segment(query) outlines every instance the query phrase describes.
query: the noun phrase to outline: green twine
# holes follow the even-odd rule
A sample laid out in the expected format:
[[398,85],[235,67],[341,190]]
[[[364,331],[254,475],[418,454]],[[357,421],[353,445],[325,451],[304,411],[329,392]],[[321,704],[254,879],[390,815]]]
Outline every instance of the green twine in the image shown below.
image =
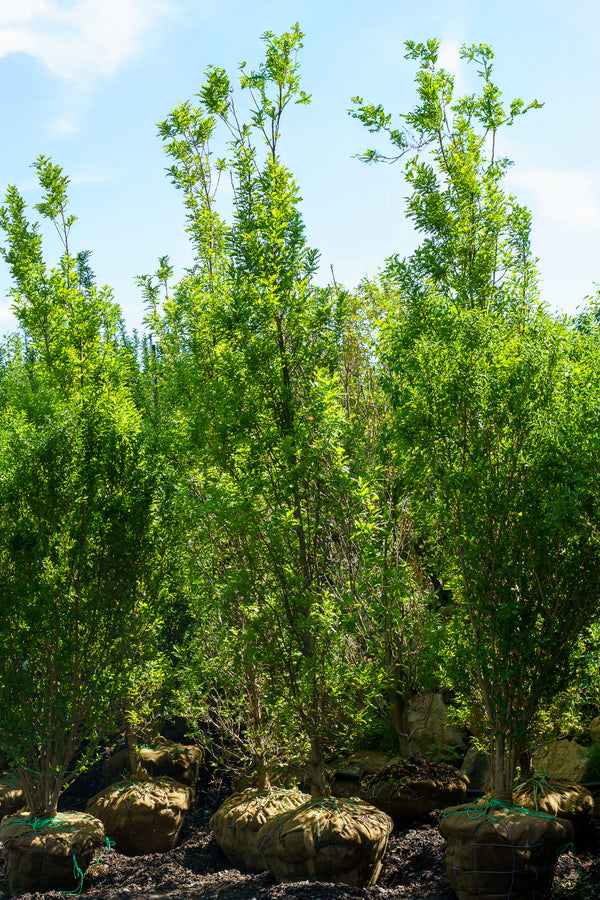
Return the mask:
[[[77,829],[73,824],[66,821],[59,814],[51,818],[41,818],[35,817],[32,821],[20,816],[14,816],[10,818],[10,822],[21,822],[32,829],[36,834],[53,829],[67,830],[70,826],[71,834],[77,834]],[[59,892],[66,895],[80,895],[83,890],[84,878],[85,874],[79,865],[74,851],[72,856],[73,864],[73,876],[76,882],[76,889],[68,891],[63,889]],[[99,865],[103,858],[107,856],[115,845],[115,841],[106,836],[104,840],[104,852],[100,849],[97,853],[94,863],[90,865],[86,871],[89,871]]]
[[99,848],[96,854],[96,858],[93,863],[91,863],[87,870],[88,872],[100,865],[109,854],[114,847],[116,843],[115,841],[107,836],[105,836],[103,846]]
[[84,878],[84,874],[77,861],[75,853],[73,851],[73,876],[76,882],[79,882],[74,890],[66,891],[68,890],[61,890],[60,893],[67,895],[77,895],[82,894]]
[[[111,851],[116,842],[105,836],[104,843],[104,850],[102,847],[97,851],[95,861],[86,869],[86,873],[97,867],[102,861]],[[75,853],[73,853],[73,873],[75,880],[79,879],[79,883],[76,889],[72,891],[61,891],[61,893],[68,895],[78,895],[82,893],[84,880],[84,874],[79,865],[76,858]]]
[[585,876],[577,855],[575,847],[573,842],[569,842],[556,849],[556,860],[564,853],[571,852],[575,860],[578,874],[577,884],[580,884],[583,880]]
[[123,800],[128,808],[130,809],[136,798],[150,797],[155,805],[157,800],[161,797],[165,802],[168,796],[168,792],[163,783],[165,776],[160,776],[156,778],[151,777],[142,780],[126,779],[115,783],[104,789],[103,796],[105,797],[110,793],[120,795],[118,800]]
[[[346,824],[348,823],[344,815],[344,807],[352,806],[353,811],[365,816],[371,816],[375,813],[388,818],[386,814],[379,810],[375,810],[361,801],[354,798],[344,798],[328,797],[326,798],[312,798],[300,806],[281,814],[281,820],[273,831],[268,832],[269,836],[277,835],[295,815],[315,808],[331,812],[337,812]],[[320,843],[327,821],[325,820],[321,828],[320,815],[317,821],[317,850]]]
[[151,778],[138,780],[128,778],[116,782],[104,789],[104,795],[113,792],[123,792],[124,794],[130,792],[137,793],[139,797],[152,793],[154,788],[161,789],[160,780]]
[[20,779],[16,773],[8,772],[10,773],[3,773],[0,777],[0,783],[7,783],[16,788],[20,788],[21,786]]
[[66,829],[70,826],[72,834],[76,832],[76,828],[61,818],[60,814],[50,818],[40,818],[36,817],[32,819],[25,818],[24,816],[15,815],[10,817],[10,824],[17,823],[21,823],[34,831],[36,834],[44,830],[59,829]]
[[[491,797],[487,802],[476,801],[467,808],[451,808],[447,811],[442,812],[441,819],[448,818],[455,815],[466,813],[469,818],[476,820],[488,815],[488,810],[504,810],[507,816],[514,812],[538,818],[543,818],[554,820],[555,816],[537,810],[516,806],[509,802],[499,800]],[[556,861],[563,853],[572,852],[577,866],[579,884],[584,879],[584,873],[579,861],[573,842],[567,842],[556,849],[555,854]],[[497,817],[489,817],[490,821],[495,821]]]
[[514,812],[539,818],[555,819],[555,816],[540,811],[514,805],[512,802],[504,801],[494,798],[483,801],[476,801],[465,809],[464,807],[452,808],[446,811],[442,812],[441,818],[447,818],[464,813],[470,818],[475,820],[487,816],[490,809],[495,810],[504,810],[507,815]]
[[60,776],[75,775],[79,774],[81,770],[71,770],[65,771],[61,770],[54,772],[47,773],[34,770],[28,767],[15,756],[12,756],[13,760],[16,762],[17,766],[30,773],[42,777],[55,778]]
[[519,793],[531,787],[533,799],[534,807],[538,811],[538,794],[545,798],[547,791],[552,790],[549,778],[543,770],[540,775],[535,775],[515,785],[514,791]]

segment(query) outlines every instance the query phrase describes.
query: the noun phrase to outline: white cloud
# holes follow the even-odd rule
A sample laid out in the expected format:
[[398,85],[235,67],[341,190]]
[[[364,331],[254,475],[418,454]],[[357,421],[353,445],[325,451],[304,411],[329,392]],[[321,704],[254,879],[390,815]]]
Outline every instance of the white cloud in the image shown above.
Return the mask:
[[143,48],[146,36],[173,8],[171,0],[75,0],[69,3],[64,0],[3,0],[0,4],[0,57],[17,52],[28,54],[39,60],[57,77],[84,86],[98,76],[113,75],[125,61],[134,56]]
[[579,170],[533,169],[520,171],[510,171],[507,178],[509,184],[533,195],[533,202],[541,214],[567,228],[583,233],[592,231],[600,226],[600,175]]
[[101,171],[97,169],[86,169],[69,177],[69,181],[71,185],[79,185],[100,182],[111,181],[111,176],[106,172]]
[[[458,97],[466,91],[467,81],[467,69],[465,61],[460,56],[460,49],[464,42],[463,40],[453,37],[445,37],[441,40],[438,55],[438,66],[449,72],[454,78],[454,98]],[[452,30],[455,34],[458,29],[455,27]]]
[[460,50],[461,42],[456,39],[443,39],[440,43],[438,55],[438,65],[456,76],[460,74],[464,68],[464,64],[460,57]]
[[48,125],[48,129],[51,134],[57,137],[62,137],[71,134],[79,132],[80,128],[67,116],[54,118]]

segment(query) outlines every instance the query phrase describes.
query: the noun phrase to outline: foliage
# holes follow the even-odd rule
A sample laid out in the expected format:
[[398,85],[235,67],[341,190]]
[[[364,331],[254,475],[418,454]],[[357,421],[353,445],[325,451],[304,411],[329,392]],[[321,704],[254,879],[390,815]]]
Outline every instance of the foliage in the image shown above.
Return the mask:
[[[381,510],[386,471],[377,458],[386,401],[373,373],[369,331],[376,305],[367,289],[352,296],[341,288],[319,289],[312,284],[318,256],[306,243],[297,187],[278,152],[284,111],[291,103],[305,105],[310,99],[301,89],[296,55],[303,43],[298,25],[285,35],[265,34],[266,60],[256,71],[241,67],[240,90],[249,97],[249,124],[244,124],[231,83],[223,69],[210,68],[196,104],[180,105],[158,128],[174,163],[168,171],[185,198],[197,258],[187,277],[165,297],[162,317],[155,311],[159,278],[142,280],[159,344],[162,384],[177,388],[172,400],[179,431],[189,440],[186,460],[179,456],[190,490],[189,521],[195,525],[190,540],[197,573],[196,614],[205,634],[211,634],[221,671],[238,680],[250,713],[245,736],[263,758],[272,739],[268,727],[287,721],[289,733],[304,731],[311,748],[316,790],[326,790],[320,770],[323,750],[355,725],[384,687],[380,681],[382,631],[390,638],[392,610],[402,605],[406,587],[396,555],[399,529],[389,519],[389,500]],[[229,174],[234,194],[230,224],[217,212],[217,186]],[[211,686],[205,705],[224,709],[213,672],[200,654],[198,679]],[[220,124],[230,139],[224,156],[213,162],[212,144]],[[385,595],[390,601],[389,616],[380,617]],[[371,593],[377,605],[368,610]]]
[[14,187],[9,188],[0,215],[8,246],[1,251],[12,272],[14,307],[23,335],[6,346],[1,385],[0,428],[0,540],[2,621],[0,625],[0,677],[5,689],[0,697],[0,744],[18,764],[30,810],[38,816],[53,815],[73,757],[86,743],[89,752],[112,718],[118,700],[156,627],[152,600],[157,590],[153,540],[156,529],[157,473],[144,448],[139,416],[126,387],[128,363],[115,334],[120,317],[107,289],[97,291],[85,252],[73,258],[69,248],[69,233],[75,217],[66,214],[68,178],[44,156],[34,164],[44,193],[37,210],[56,224],[64,246],[58,267],[46,268],[38,226],[28,223],[24,202]]
[[414,151],[404,170],[413,192],[408,201],[408,214],[427,237],[410,258],[388,260],[385,279],[396,299],[383,332],[383,350],[390,372],[387,388],[394,407],[394,442],[416,526],[425,539],[440,577],[455,597],[453,678],[481,701],[490,731],[496,789],[510,788],[521,750],[527,743],[536,711],[567,680],[569,652],[597,607],[593,574],[598,562],[598,536],[594,505],[598,488],[594,449],[598,435],[595,387],[567,328],[547,315],[537,302],[535,267],[529,251],[530,215],[500,187],[509,161],[496,158],[497,129],[537,104],[513,100],[507,113],[491,76],[491,50],[484,45],[462,49],[462,57],[479,64],[482,92],[454,100],[452,75],[437,69],[437,42],[407,45],[407,56],[420,64],[417,80],[420,104],[404,118],[417,136],[411,143],[405,130],[393,131],[388,116],[362,104],[355,115],[374,130],[387,130],[401,155]]
[[504,102],[492,75],[493,52],[486,44],[462,48],[462,58],[477,68],[480,90],[457,99],[452,75],[437,66],[438,42],[406,42],[407,58],[417,63],[417,103],[397,127],[383,107],[356,99],[352,116],[392,141],[392,155],[368,149],[365,162],[402,160],[410,193],[406,210],[424,240],[410,257],[392,256],[379,282],[316,287],[317,253],[307,242],[297,182],[283,161],[281,139],[286,116],[311,101],[301,87],[298,57],[304,36],[297,24],[287,34],[264,34],[264,61],[256,68],[241,64],[238,89],[223,69],[211,67],[195,100],[178,105],[158,127],[170,160],[169,176],[184,199],[194,264],[176,284],[166,255],[153,275],[137,279],[146,305],[148,336],[126,338],[110,288],[96,286],[88,251],[73,253],[67,176],[45,156],[34,163],[42,194],[36,213],[56,227],[62,254],[53,268],[44,259],[40,225],[31,223],[20,192],[9,186],[0,217],[20,333],[0,345],[0,598],[4,615],[0,623],[0,747],[17,759],[33,812],[51,815],[77,750],[93,744],[120,715],[132,746],[166,701],[221,736],[223,756],[232,765],[252,763],[264,785],[276,757],[310,753],[315,792],[327,792],[322,757],[370,734],[410,753],[404,710],[413,692],[452,685],[470,722],[486,721],[497,789],[510,788],[519,757],[534,733],[597,711],[598,471],[598,297],[573,321],[552,318],[540,302],[530,243],[531,216],[502,186],[510,161],[498,155],[500,130],[540,103]]

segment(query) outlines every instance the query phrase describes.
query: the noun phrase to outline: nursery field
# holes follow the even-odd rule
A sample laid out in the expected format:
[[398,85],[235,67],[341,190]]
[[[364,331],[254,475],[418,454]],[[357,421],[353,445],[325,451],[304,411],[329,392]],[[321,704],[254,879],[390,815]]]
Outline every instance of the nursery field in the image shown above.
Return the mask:
[[[416,106],[393,127],[392,114],[355,96],[350,114],[389,146],[362,152],[363,162],[404,162],[408,216],[424,240],[410,257],[390,256],[379,276],[350,289],[314,284],[319,254],[305,235],[298,186],[278,151],[285,107],[309,105],[298,62],[303,36],[298,24],[282,35],[264,32],[265,60],[255,69],[242,64],[236,81],[214,66],[194,100],[178,105],[159,126],[173,184],[182,193],[195,262],[179,282],[166,255],[153,275],[138,276],[146,333],[128,335],[111,289],[97,285],[88,250],[74,251],[68,175],[43,154],[33,164],[41,197],[32,209],[55,228],[62,250],[56,267],[45,262],[46,233],[13,185],[0,208],[0,256],[9,267],[18,332],[0,341],[0,787],[5,894],[79,885],[93,898],[364,898],[547,897],[557,865],[552,897],[600,897],[598,824],[591,790],[600,775],[600,293],[575,317],[555,317],[544,304],[530,242],[531,215],[503,186],[511,161],[499,155],[504,129],[541,103],[504,100],[492,76],[493,51],[485,43],[460,48],[479,91],[456,97],[453,76],[438,64],[439,41],[405,42],[406,58],[415,63]],[[170,744],[162,725],[179,721],[190,744]],[[122,746],[99,770],[99,748],[119,734]],[[477,783],[465,764],[469,752],[482,758],[487,770]],[[224,213],[221,179],[233,186]],[[575,756],[554,762],[550,747]]]
[[[169,852],[130,857],[113,850],[86,876],[83,895],[88,900],[201,900],[284,900],[349,900],[354,897],[374,900],[455,900],[455,895],[447,881],[443,857],[445,843],[437,828],[440,811],[434,811],[412,822],[408,821],[396,826],[390,837],[382,871],[376,886],[362,889],[351,888],[341,884],[299,882],[277,885],[269,873],[248,875],[232,867],[212,836],[208,823],[210,817],[230,792],[224,781],[216,780],[198,790],[194,809],[188,814],[177,847]],[[588,833],[578,844],[577,859],[570,850],[559,857],[551,900],[600,899],[600,822],[593,820]],[[84,811],[89,797],[104,785],[100,768],[96,766],[71,787],[62,798],[61,808]],[[22,900],[57,900],[66,894],[51,892],[21,894]],[[7,900],[10,896],[4,881],[0,880],[0,900]]]

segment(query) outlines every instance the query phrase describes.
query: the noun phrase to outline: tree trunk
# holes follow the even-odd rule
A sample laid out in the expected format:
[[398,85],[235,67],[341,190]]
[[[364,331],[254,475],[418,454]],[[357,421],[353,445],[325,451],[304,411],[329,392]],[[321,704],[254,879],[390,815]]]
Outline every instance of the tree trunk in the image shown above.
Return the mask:
[[266,759],[266,753],[262,749],[255,754],[255,764],[257,775],[257,786],[259,791],[266,791],[270,790],[271,786]]
[[493,741],[492,763],[491,768],[492,788],[491,792],[492,798],[507,804],[512,804],[513,800],[512,790],[514,775],[514,770],[512,762],[512,753],[513,749],[512,742],[496,732]]
[[410,756],[410,736],[406,729],[405,717],[406,705],[404,697],[395,684],[388,692],[389,713],[391,722],[396,733],[400,755],[404,757]]
[[132,719],[130,714],[131,706],[129,701],[128,703],[125,715],[127,746],[129,751],[130,773],[130,777],[135,780],[142,780],[148,777],[148,772],[142,764],[137,739],[137,734],[135,729],[132,724]]
[[311,791],[311,796],[319,798],[330,796],[331,791],[324,774],[323,767],[323,759],[319,741],[314,732],[310,737],[310,759],[312,772]]
[[53,775],[34,772],[20,765],[18,771],[26,802],[27,810],[37,819],[52,819],[56,816],[58,801],[64,781],[64,775]]
[[269,790],[271,786],[269,777],[267,761],[267,752],[264,731],[265,726],[256,675],[253,667],[246,667],[246,675],[254,735],[255,751],[254,757],[257,776],[257,784],[258,790]]
[[522,750],[519,757],[519,765],[520,779],[521,781],[529,778],[533,775],[531,752],[527,750]]

